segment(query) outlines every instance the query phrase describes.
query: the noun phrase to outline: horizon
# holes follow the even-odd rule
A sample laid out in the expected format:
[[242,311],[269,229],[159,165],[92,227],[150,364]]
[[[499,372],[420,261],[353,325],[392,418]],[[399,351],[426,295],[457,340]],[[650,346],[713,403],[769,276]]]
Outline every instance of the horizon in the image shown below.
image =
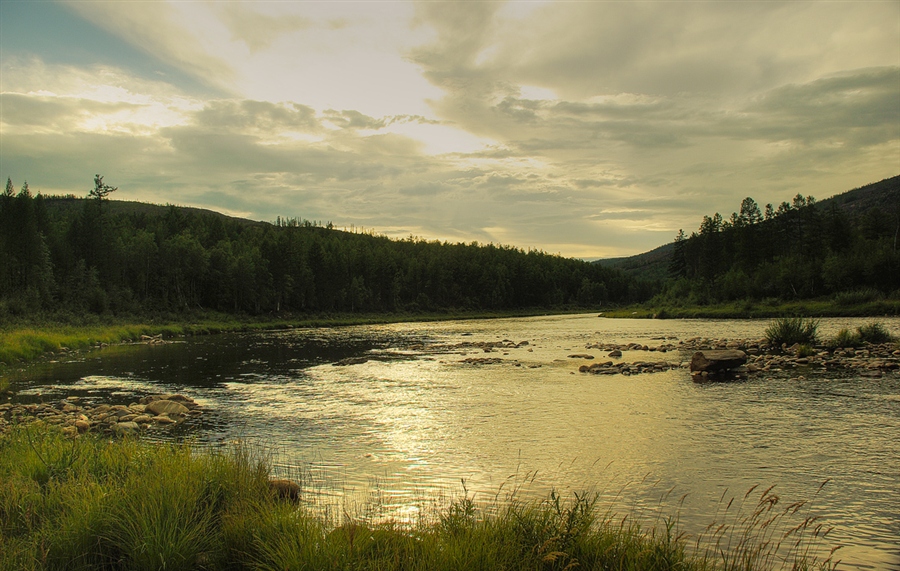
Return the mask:
[[0,175],[45,194],[87,194],[96,172],[118,189],[116,200],[177,204],[259,221],[285,217],[330,221],[338,228],[360,227],[391,238],[419,237],[430,241],[495,243],[589,260],[630,257],[672,242],[679,229],[695,229],[704,215],[737,211],[744,197],[776,205],[798,193],[823,199],[900,173],[900,4],[891,1],[810,3],[512,2],[183,3],[25,2],[0,2]]

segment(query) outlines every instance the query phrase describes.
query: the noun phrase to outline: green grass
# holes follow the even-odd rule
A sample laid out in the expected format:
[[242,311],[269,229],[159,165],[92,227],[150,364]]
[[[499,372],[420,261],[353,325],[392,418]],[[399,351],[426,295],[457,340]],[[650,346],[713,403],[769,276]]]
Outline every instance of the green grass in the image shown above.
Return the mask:
[[821,561],[814,558],[822,528],[795,503],[783,508],[770,488],[757,499],[752,490],[738,503],[730,502],[702,535],[691,539],[679,531],[677,517],[661,518],[651,527],[628,515],[620,518],[599,505],[597,494],[577,494],[568,500],[555,493],[541,501],[525,501],[512,495],[482,506],[465,494],[413,523],[396,523],[346,513],[337,525],[301,506],[277,499],[268,487],[269,467],[265,454],[254,453],[241,446],[225,451],[128,439],[112,441],[90,436],[68,441],[53,429],[36,423],[0,436],[0,570],[276,570],[558,570],[587,569],[652,570],[774,569],[786,555],[785,569],[833,569],[830,552]]
[[698,305],[678,305],[651,303],[612,309],[603,311],[606,317],[625,318],[774,318],[786,316],[825,317],[874,317],[890,315],[900,315],[900,300],[893,298],[887,299],[850,296],[851,302],[838,301],[832,298],[786,301],[776,299],[756,300],[742,300],[721,303]]
[[846,328],[841,329],[835,336],[827,341],[828,346],[834,348],[841,348],[858,347],[868,343],[876,344],[891,343],[897,340],[892,336],[883,323],[876,321],[857,327],[854,332]]
[[858,327],[857,331],[862,342],[876,344],[889,343],[895,340],[883,323],[875,321]]
[[795,344],[806,345],[814,345],[818,339],[818,320],[801,318],[777,318],[765,329],[765,336],[771,347],[779,347],[784,345],[791,346]]

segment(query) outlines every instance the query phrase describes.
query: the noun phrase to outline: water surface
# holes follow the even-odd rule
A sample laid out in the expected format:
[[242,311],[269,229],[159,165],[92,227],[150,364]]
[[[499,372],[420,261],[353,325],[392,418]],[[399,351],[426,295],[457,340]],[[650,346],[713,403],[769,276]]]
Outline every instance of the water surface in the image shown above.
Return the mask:
[[[682,525],[693,534],[709,524],[724,497],[741,496],[753,485],[774,486],[785,502],[813,498],[810,512],[835,526],[829,544],[840,543],[843,568],[900,569],[900,374],[887,374],[878,380],[814,368],[777,372],[736,383],[695,384],[685,369],[630,376],[581,375],[576,368],[588,361],[567,356],[584,352],[606,361],[605,352],[584,347],[597,342],[659,344],[699,337],[739,339],[761,337],[768,322],[745,320],[617,320],[588,315],[407,324],[232,334],[194,338],[180,343],[113,347],[29,369],[20,400],[53,400],[72,394],[88,399],[128,403],[147,393],[180,392],[198,400],[207,411],[199,425],[181,427],[181,432],[212,443],[242,438],[275,447],[279,471],[304,474],[308,484],[339,501],[375,492],[392,517],[414,517],[424,499],[462,493],[462,484],[483,501],[527,480],[521,494],[595,490],[623,512],[679,511]],[[688,353],[626,351],[623,360],[686,361]],[[827,336],[865,320],[823,320],[819,330]],[[486,352],[476,344],[505,341],[522,345]],[[900,319],[884,319],[891,332],[900,336]],[[342,366],[333,364],[357,356],[368,361]],[[465,359],[500,359],[490,364],[465,363]]]

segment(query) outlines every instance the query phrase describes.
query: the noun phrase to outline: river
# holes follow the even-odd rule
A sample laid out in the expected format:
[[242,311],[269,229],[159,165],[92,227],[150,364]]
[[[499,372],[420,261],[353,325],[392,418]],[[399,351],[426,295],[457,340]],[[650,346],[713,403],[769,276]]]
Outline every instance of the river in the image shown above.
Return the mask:
[[[825,544],[839,544],[843,569],[900,569],[900,374],[890,373],[876,379],[809,367],[761,375],[742,382],[696,384],[685,369],[628,376],[579,374],[577,366],[589,362],[568,355],[588,352],[605,361],[605,351],[584,348],[593,343],[640,343],[655,346],[696,337],[738,339],[763,337],[767,320],[619,320],[592,314],[224,334],[159,345],[116,346],[34,366],[17,383],[21,400],[55,400],[71,394],[86,399],[129,403],[148,393],[180,392],[195,399],[206,411],[199,424],[182,426],[179,433],[210,444],[242,439],[270,450],[277,473],[301,479],[336,510],[377,508],[390,517],[412,519],[428,507],[466,493],[486,503],[516,487],[520,496],[543,497],[553,488],[564,496],[586,490],[598,492],[613,509],[641,516],[678,513],[684,531],[695,534],[711,523],[731,496],[742,497],[753,485],[773,489],[784,501],[811,500],[805,511],[834,527]],[[689,353],[625,351],[622,360],[686,361]],[[819,332],[825,336],[868,322],[861,319],[822,319]],[[900,335],[900,318],[881,319],[893,335]],[[507,345],[485,353],[483,346],[505,340]]]

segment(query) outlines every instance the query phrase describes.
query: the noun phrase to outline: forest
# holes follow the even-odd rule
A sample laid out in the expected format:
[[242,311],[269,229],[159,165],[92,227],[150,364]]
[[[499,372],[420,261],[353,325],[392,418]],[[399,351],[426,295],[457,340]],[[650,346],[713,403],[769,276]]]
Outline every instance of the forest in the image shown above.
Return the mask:
[[507,246],[435,242],[416,238],[394,240],[368,233],[348,232],[298,218],[278,219],[273,223],[254,222],[178,206],[154,206],[109,200],[115,189],[97,176],[87,198],[32,195],[26,182],[17,192],[9,178],[0,200],[0,317],[59,313],[128,316],[209,310],[242,315],[277,315],[299,313],[485,311],[575,307],[594,308],[609,302],[628,303],[650,299],[655,286],[598,264]]
[[682,231],[677,234],[671,253],[664,290],[653,301],[678,306],[711,304],[739,300],[792,300],[831,297],[839,302],[855,303],[900,295],[900,251],[897,246],[900,235],[900,180],[899,176],[819,202],[812,196],[796,195],[790,203],[786,201],[775,207],[769,203],[763,209],[750,197],[743,199],[739,210],[725,220],[719,213],[703,217],[699,229],[688,236]]

